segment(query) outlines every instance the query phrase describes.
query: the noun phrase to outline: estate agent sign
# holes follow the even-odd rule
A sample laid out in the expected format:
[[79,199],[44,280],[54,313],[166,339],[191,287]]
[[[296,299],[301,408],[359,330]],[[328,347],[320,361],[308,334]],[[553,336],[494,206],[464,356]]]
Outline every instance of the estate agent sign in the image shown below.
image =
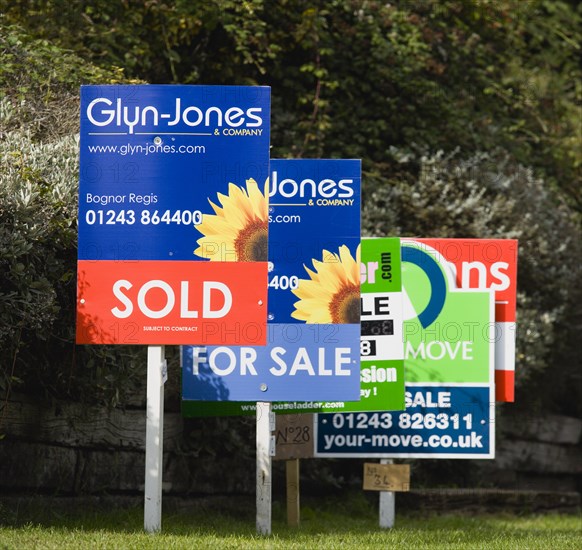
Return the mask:
[[514,402],[515,370],[517,273],[518,240],[508,239],[418,239],[418,243],[424,243],[431,249],[437,250],[447,262],[454,274],[457,287],[464,289],[491,289],[495,296],[495,392],[497,401]]
[[492,290],[459,289],[449,264],[437,250],[418,240],[401,239],[403,268],[406,407],[404,412],[374,412],[319,414],[316,419],[315,456],[349,457],[464,458],[494,458],[494,343],[495,335],[493,294]]
[[228,414],[233,408],[205,402],[216,401],[357,400],[360,396],[360,160],[271,160],[269,230],[268,333],[266,346],[185,346],[182,350],[183,395],[185,414]]
[[81,90],[81,130],[78,273],[77,343],[112,344],[265,343],[267,266],[268,198],[264,184],[269,172],[270,89],[266,87],[222,86],[143,86],[83,86]]

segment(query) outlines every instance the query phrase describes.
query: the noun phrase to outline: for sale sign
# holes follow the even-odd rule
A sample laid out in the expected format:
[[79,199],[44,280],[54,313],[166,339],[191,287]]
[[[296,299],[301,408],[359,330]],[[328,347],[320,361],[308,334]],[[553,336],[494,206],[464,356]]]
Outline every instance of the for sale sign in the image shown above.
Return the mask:
[[81,136],[79,213],[77,343],[96,344],[264,343],[266,339],[268,200],[270,89],[265,87],[225,86],[82,86],[81,91]]
[[354,457],[369,456],[379,457],[436,458],[494,458],[494,393],[493,370],[495,332],[493,294],[490,290],[461,289],[457,287],[454,274],[446,260],[438,252],[415,240],[403,239],[401,243],[402,275],[404,294],[404,320],[406,407],[404,412],[389,411],[324,414],[317,415],[315,430],[316,456]]
[[359,402],[346,402],[343,407],[334,409],[348,411],[399,410],[404,409],[404,380],[403,305],[400,247],[400,238],[378,238],[362,240],[361,288],[362,292],[361,319],[361,398]]
[[273,404],[273,410],[279,414],[303,412],[381,411],[404,409],[404,391],[405,385],[404,366],[403,319],[403,300],[401,272],[400,238],[364,238],[361,245],[360,282],[361,287],[360,330],[360,401],[338,401],[338,400],[279,403]]
[[[184,347],[182,351],[183,411],[185,415],[230,414],[234,409],[207,401],[271,401],[306,400],[312,401],[359,400],[360,393],[360,160],[273,160],[270,184],[269,226],[268,334],[266,347],[240,346]],[[254,405],[238,403],[235,408],[245,407],[252,413]],[[388,304],[380,302],[379,306],[384,314]]]

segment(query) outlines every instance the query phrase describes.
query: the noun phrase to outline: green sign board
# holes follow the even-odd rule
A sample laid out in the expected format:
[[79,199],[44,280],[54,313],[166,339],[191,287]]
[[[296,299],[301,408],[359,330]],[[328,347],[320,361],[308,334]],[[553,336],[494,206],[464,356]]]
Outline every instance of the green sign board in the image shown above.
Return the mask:
[[361,267],[361,344],[360,348],[361,366],[361,394],[359,402],[346,402],[343,407],[330,408],[322,407],[319,412],[352,411],[404,410],[404,353],[402,321],[402,290],[400,238],[378,238],[362,240]]
[[315,456],[336,457],[416,458],[495,458],[495,444],[494,343],[495,339],[494,296],[492,289],[467,289],[457,287],[454,271],[438,250],[414,239],[403,239],[401,243],[402,277],[403,282],[404,352],[406,388],[405,395],[406,411],[316,414],[314,432]]
[[[425,327],[417,314],[404,322],[405,356],[405,377],[407,383],[491,383],[491,344],[490,333],[492,329],[490,314],[492,308],[490,291],[447,288],[447,296],[435,322]],[[430,283],[422,267],[406,261],[404,268],[407,284],[409,305],[416,312],[425,311],[429,303]]]

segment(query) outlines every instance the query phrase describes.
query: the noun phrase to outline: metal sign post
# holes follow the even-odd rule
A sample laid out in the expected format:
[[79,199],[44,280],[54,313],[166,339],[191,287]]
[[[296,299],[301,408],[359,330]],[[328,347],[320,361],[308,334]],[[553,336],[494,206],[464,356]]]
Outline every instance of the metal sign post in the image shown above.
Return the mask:
[[145,465],[144,516],[144,528],[146,532],[157,532],[161,531],[163,451],[164,392],[164,387],[166,368],[164,346],[148,346],[147,377],[146,443]]
[[[393,528],[395,521],[395,492],[391,491],[380,491],[379,502],[379,527],[386,529]],[[388,459],[381,459],[380,464],[392,464],[394,460]]]
[[271,424],[270,420],[271,412],[271,403],[267,402],[257,402],[256,407],[256,525],[257,533],[261,535],[270,535],[272,530],[271,521],[271,496],[272,480],[271,437]]

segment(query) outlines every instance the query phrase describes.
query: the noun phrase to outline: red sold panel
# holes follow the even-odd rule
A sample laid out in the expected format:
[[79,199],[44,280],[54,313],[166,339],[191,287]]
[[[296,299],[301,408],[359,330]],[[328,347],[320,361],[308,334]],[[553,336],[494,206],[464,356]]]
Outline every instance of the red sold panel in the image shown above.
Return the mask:
[[80,344],[138,344],[265,345],[266,341],[267,262],[140,261],[128,262],[79,260],[78,265],[77,302],[77,328],[76,341]]
[[464,289],[477,288],[488,288],[495,291],[495,320],[496,324],[495,365],[496,401],[513,402],[514,398],[516,319],[517,261],[518,241],[509,239],[417,239],[431,247],[442,255],[454,268],[457,286]]

